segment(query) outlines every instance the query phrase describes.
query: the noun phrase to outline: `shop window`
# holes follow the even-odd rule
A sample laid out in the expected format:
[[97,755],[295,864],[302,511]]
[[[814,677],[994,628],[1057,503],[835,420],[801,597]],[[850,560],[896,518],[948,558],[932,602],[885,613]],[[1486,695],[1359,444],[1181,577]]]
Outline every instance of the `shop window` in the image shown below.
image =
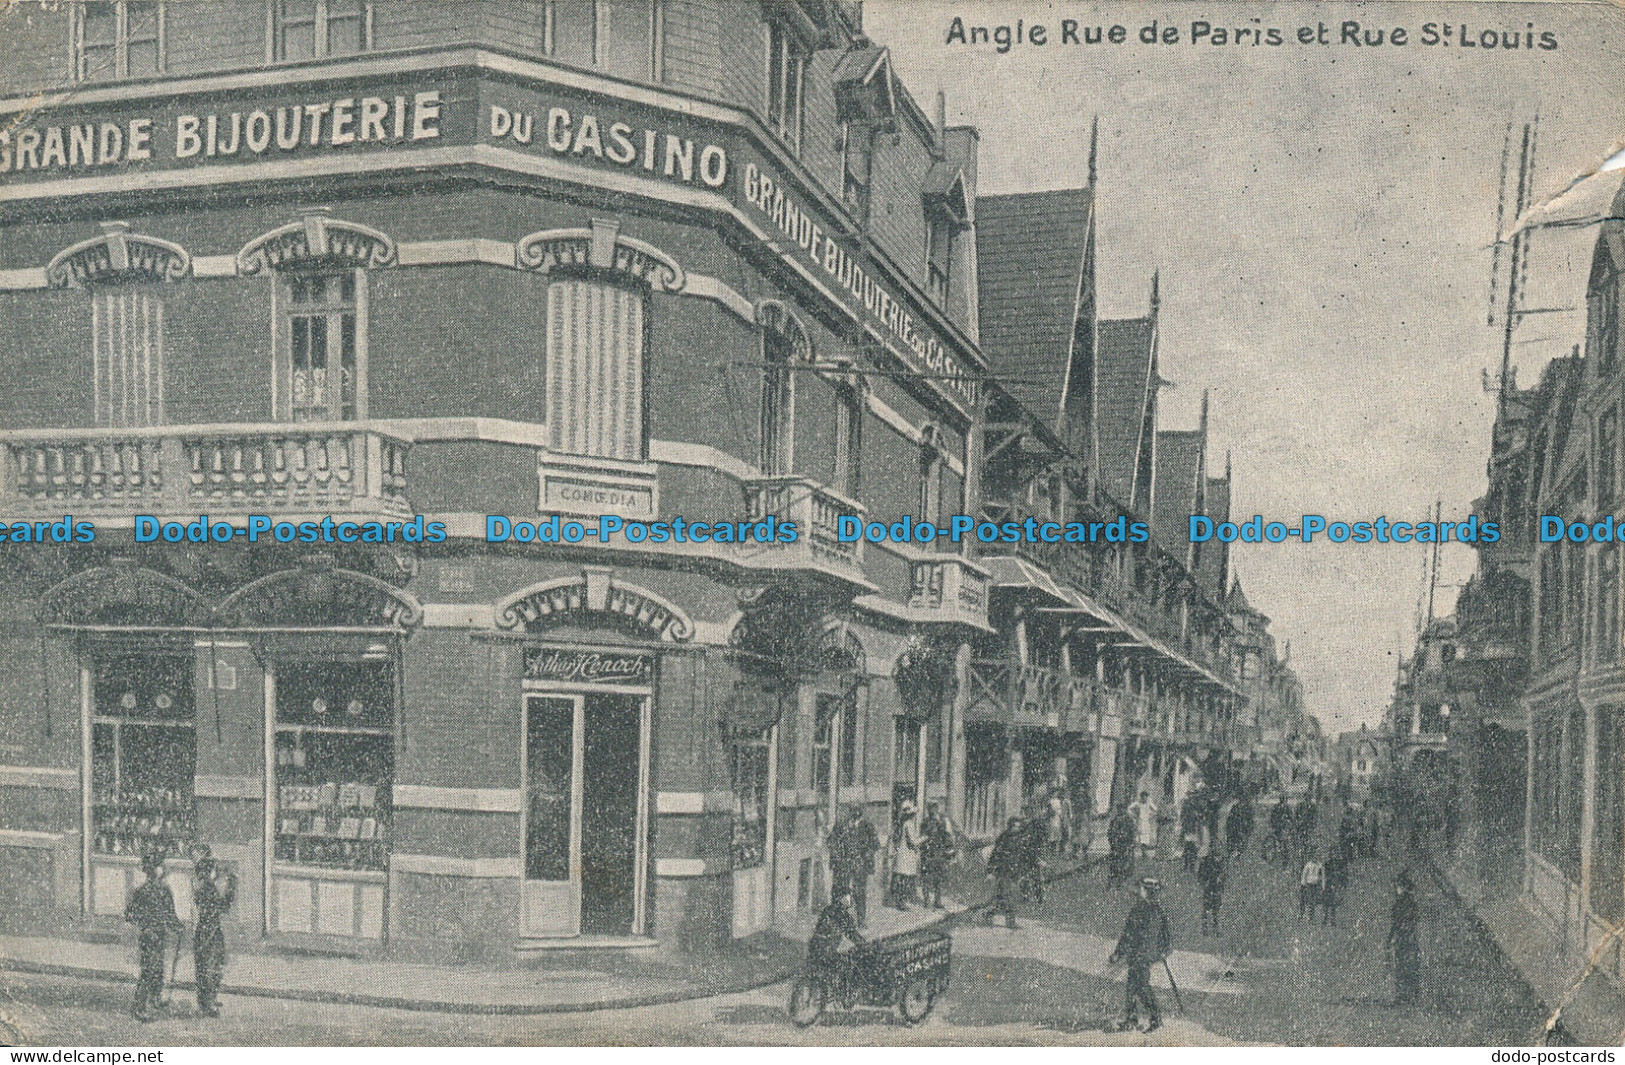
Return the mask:
[[327,273],[289,272],[283,279],[286,295],[283,337],[285,351],[279,354],[278,415],[290,421],[333,421],[352,420],[365,415],[365,344],[361,323],[365,318],[365,276],[354,269]]
[[92,352],[94,417],[97,427],[125,428],[164,425],[164,301],[148,286],[116,285],[100,288],[92,294]]
[[760,407],[761,441],[760,469],[768,476],[788,475],[792,468],[794,389],[792,362],[795,352],[790,338],[772,328],[763,332],[763,375]]
[[928,268],[928,291],[933,300],[941,307],[947,301],[956,226],[952,219],[939,212],[930,212],[927,219],[926,257]]
[[73,5],[73,30],[75,75],[80,82],[156,76],[165,69],[165,7],[159,0],[91,0]]
[[383,873],[388,865],[394,771],[395,706],[392,665],[385,661],[287,662],[276,670],[274,856],[279,863]]
[[271,52],[271,62],[286,62],[352,54],[372,48],[372,6],[369,0],[271,0],[269,11]]
[[767,22],[767,83],[766,106],[769,128],[795,153],[799,152],[803,118],[803,93],[807,55],[797,39],[783,24],[775,19]]
[[134,856],[154,852],[167,857],[183,856],[195,835],[196,819],[193,792],[196,758],[195,710],[192,655],[143,652],[112,653],[98,658],[92,668],[92,843],[96,853]]
[[639,461],[647,454],[643,404],[645,325],[645,298],[642,292],[591,277],[581,276],[554,279],[548,286],[547,374],[548,435],[551,448],[560,453]]
[[662,0],[547,0],[545,49],[549,55],[572,65],[599,68],[612,75],[632,80],[662,80],[663,71],[664,4]]
[[757,868],[765,863],[768,845],[769,795],[769,765],[771,728],[735,741],[732,746],[732,780],[734,803],[732,850],[733,868],[737,870]]

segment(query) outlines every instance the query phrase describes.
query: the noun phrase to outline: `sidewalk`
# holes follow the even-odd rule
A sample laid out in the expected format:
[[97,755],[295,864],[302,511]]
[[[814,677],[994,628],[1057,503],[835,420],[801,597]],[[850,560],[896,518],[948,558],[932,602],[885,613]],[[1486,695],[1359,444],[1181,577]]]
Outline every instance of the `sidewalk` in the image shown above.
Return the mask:
[[[746,990],[783,980],[800,965],[805,950],[800,944],[772,939],[753,952],[743,949],[707,956],[657,956],[599,952],[562,952],[553,966],[498,970],[324,956],[240,953],[229,958],[223,994],[466,1014],[545,1014],[653,1005]],[[0,935],[0,970],[68,976],[134,984],[135,954],[134,943],[100,943],[73,939]],[[182,951],[174,992],[184,1002],[193,990],[191,951]]]
[[[1499,949],[1506,963],[1530,985],[1548,1016],[1562,1004],[1561,1024],[1577,1044],[1591,1046],[1615,1046],[1625,1037],[1625,995],[1600,972],[1591,972],[1580,979],[1585,960],[1554,950],[1554,936],[1545,921],[1534,914],[1515,891],[1495,890],[1484,893],[1473,904],[1462,903],[1462,908],[1479,927],[1485,938]],[[1451,878],[1435,869],[1433,875],[1443,890],[1460,897]]]

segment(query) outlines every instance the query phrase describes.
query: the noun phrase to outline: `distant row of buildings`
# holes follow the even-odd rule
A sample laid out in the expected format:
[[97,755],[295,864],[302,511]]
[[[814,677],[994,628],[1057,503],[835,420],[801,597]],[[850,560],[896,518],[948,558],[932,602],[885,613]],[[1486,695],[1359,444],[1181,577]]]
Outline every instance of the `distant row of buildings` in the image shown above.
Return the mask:
[[1543,514],[1592,525],[1625,515],[1620,453],[1625,354],[1620,341],[1625,264],[1625,192],[1623,188],[1600,224],[1587,284],[1585,344],[1547,364],[1536,387],[1519,388],[1512,374],[1503,383],[1487,467],[1488,491],[1475,507],[1481,519],[1500,523],[1499,542],[1477,544],[1478,570],[1461,591],[1453,616],[1429,623],[1401,673],[1381,739],[1392,746],[1389,786],[1403,802],[1417,846],[1428,850],[1467,900],[1486,905],[1515,896],[1551,936],[1553,958],[1574,972],[1576,987],[1588,973],[1612,982],[1615,1001],[1622,975],[1619,930],[1625,913],[1625,641],[1622,637],[1621,546],[1618,538],[1544,541],[1536,524]]
[[[1197,775],[1304,787],[1291,747],[1315,729],[1294,675],[1233,576],[1226,545],[1187,543],[1186,516],[1228,517],[1232,484],[1206,433],[1161,426],[1157,280],[1144,316],[1110,321],[1097,314],[1094,164],[1081,188],[989,197],[977,189],[979,135],[919,106],[862,27],[861,5],[820,0],[474,0],[454,5],[387,0],[13,3],[0,17],[8,60],[0,69],[0,344],[13,356],[0,402],[0,515],[96,520],[95,544],[0,550],[0,922],[88,935],[118,922],[142,852],[161,850],[181,869],[199,841],[241,873],[230,935],[282,947],[506,957],[550,945],[702,948],[801,921],[828,893],[826,838],[842,807],[860,807],[887,837],[906,802],[938,801],[975,838],[1064,789],[1085,828],[1143,787],[1176,799]],[[798,522],[794,545],[486,543],[485,514]],[[137,544],[134,516],[192,517],[441,520],[445,543]],[[843,542],[840,518],[938,520],[959,512],[992,519],[1147,520],[1150,543],[936,545]]]

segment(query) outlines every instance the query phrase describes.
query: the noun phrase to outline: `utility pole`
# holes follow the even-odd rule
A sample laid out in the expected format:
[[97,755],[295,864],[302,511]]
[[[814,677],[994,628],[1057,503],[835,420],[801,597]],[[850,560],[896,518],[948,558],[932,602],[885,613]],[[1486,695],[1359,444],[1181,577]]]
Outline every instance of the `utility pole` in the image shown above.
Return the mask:
[[[1440,542],[1436,532],[1432,547],[1429,574],[1427,617],[1427,624],[1429,627],[1434,619],[1435,592],[1437,584],[1437,569],[1439,558]],[[1442,500],[1436,500],[1434,519],[1434,523],[1436,531],[1442,519]]]

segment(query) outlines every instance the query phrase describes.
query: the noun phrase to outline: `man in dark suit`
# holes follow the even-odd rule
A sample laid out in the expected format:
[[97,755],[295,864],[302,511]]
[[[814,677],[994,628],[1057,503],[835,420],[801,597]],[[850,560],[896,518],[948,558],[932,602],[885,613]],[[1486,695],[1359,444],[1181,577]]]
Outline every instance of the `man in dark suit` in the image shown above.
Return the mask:
[[1016,929],[1016,903],[1022,871],[1024,867],[1025,837],[1022,830],[1022,820],[1018,817],[1010,817],[1005,830],[997,837],[988,860],[988,876],[994,880],[994,899],[988,915],[989,924],[1000,914],[1004,915],[1008,929]]
[[846,819],[830,835],[828,845],[832,884],[831,896],[838,897],[845,892],[853,896],[856,921],[860,927],[866,924],[866,902],[868,879],[874,870],[874,860],[879,847],[878,836],[862,815],[861,807],[853,806],[846,811]]
[[141,868],[147,879],[129,896],[123,918],[137,927],[139,971],[133,1008],[134,1015],[141,1021],[153,1021],[160,1006],[165,980],[164,965],[169,937],[174,933],[178,950],[184,927],[176,912],[172,891],[164,881],[163,858],[157,852],[148,852],[141,859]]
[[1171,936],[1168,919],[1160,903],[1160,881],[1148,877],[1141,881],[1140,895],[1129,912],[1119,941],[1110,959],[1111,964],[1126,962],[1128,967],[1123,1028],[1137,1027],[1141,1005],[1145,1008],[1149,1022],[1144,1031],[1153,1032],[1162,1025],[1160,1007],[1150,982],[1151,969],[1167,957],[1171,949]]
[[193,937],[195,984],[199,1013],[210,1018],[219,1015],[218,995],[222,985],[226,953],[222,919],[234,902],[237,884],[235,875],[218,867],[210,855],[207,847],[199,847],[200,855],[195,862],[195,880],[193,891],[196,921]]

